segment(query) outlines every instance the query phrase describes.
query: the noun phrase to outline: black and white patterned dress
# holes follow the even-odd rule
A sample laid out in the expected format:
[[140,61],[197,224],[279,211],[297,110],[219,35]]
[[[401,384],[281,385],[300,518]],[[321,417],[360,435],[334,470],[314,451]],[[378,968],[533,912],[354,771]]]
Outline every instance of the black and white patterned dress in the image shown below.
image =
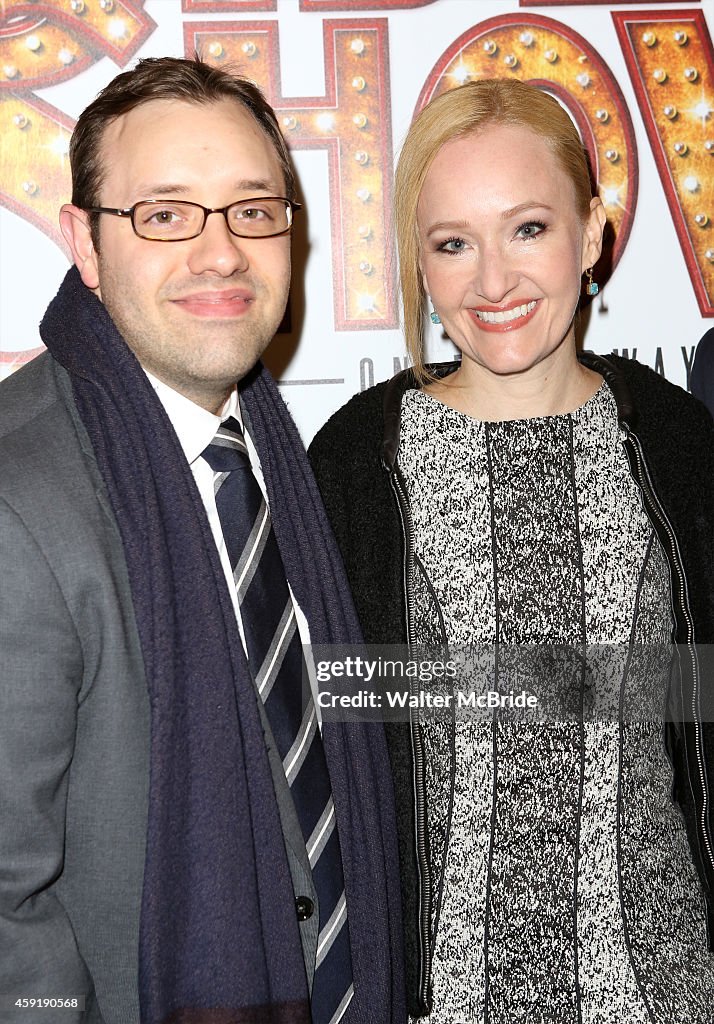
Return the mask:
[[[579,695],[589,714],[529,724],[504,717],[457,719],[450,738],[442,722],[424,720],[428,822],[433,872],[442,893],[434,912],[432,1024],[711,1024],[714,1019],[714,956],[707,953],[703,895],[692,863],[681,814],[671,801],[672,773],[663,742],[663,711],[673,627],[668,566],[627,466],[613,396],[606,385],[573,414],[495,423],[478,422],[417,390],[404,394],[399,462],[412,504],[416,551],[441,605],[449,644],[591,644],[590,673]],[[423,587],[416,592],[417,635],[426,640],[433,635],[433,608]],[[445,777],[445,743],[452,744],[453,774]]]

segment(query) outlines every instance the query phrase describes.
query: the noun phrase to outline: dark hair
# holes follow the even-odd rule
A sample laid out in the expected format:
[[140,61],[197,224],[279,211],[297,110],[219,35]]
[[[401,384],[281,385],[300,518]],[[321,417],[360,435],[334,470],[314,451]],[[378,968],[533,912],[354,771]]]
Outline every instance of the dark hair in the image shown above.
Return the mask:
[[[102,140],[107,127],[118,117],[147,102],[162,99],[176,99],[195,104],[206,104],[228,99],[241,104],[254,118],[273,146],[285,176],[286,198],[294,201],[296,190],[295,178],[287,147],[272,109],[257,86],[229,66],[217,68],[206,63],[197,55],[192,59],[170,57],[142,59],[134,68],[115,77],[79,116],[71,140],[69,153],[72,177],[72,203],[82,209],[100,205],[100,192],[105,172],[101,151]],[[93,239],[96,244],[98,214],[89,216]]]

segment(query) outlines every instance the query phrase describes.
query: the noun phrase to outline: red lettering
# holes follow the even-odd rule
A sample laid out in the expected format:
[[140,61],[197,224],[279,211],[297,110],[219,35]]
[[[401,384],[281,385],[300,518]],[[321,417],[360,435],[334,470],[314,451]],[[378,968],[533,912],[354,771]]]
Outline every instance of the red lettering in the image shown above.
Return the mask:
[[323,25],[326,96],[319,97],[284,98],[281,88],[277,22],[210,22],[185,25],[186,52],[198,49],[208,61],[239,60],[243,68],[262,88],[276,111],[288,144],[295,149],[324,149],[328,152],[332,237],[332,254],[336,329],[341,330],[392,328],[396,325],[396,316],[389,227],[391,200],[392,159],[387,21],[383,19],[347,20],[326,20]]
[[182,0],[181,10],[185,13],[217,13],[252,12],[256,11],[263,12],[277,11],[277,0]]
[[[118,0],[105,8],[88,0],[45,0],[30,5],[19,0],[6,0],[0,6],[0,110],[4,129],[0,151],[0,203],[38,228],[64,250],[64,243],[57,225],[57,211],[70,194],[68,152],[73,120],[35,95],[35,90],[55,85],[74,77],[105,55],[121,66],[127,63],[154,29],[155,24],[133,0]],[[35,355],[36,351],[22,352],[0,352],[0,364],[19,364]]]
[[714,51],[703,13],[699,11],[642,11],[613,13],[613,18],[686,264],[702,316],[714,317],[714,215],[710,201],[714,166]]
[[502,15],[479,23],[461,35],[441,57],[428,77],[417,104],[418,111],[435,96],[472,79],[513,76],[538,86],[557,97],[569,111],[583,138],[611,227],[599,265],[599,280],[609,277],[623,254],[632,225],[637,197],[638,165],[633,125],[622,94],[611,70],[599,54],[582,36],[560,22],[535,14]]

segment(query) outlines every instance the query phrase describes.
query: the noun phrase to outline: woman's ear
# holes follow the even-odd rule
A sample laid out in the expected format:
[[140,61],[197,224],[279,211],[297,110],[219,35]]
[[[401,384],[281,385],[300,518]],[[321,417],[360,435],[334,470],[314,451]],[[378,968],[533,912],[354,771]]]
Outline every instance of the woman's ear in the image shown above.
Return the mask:
[[604,207],[599,197],[594,197],[590,204],[590,212],[585,226],[581,273],[595,265],[601,255],[603,235],[606,222],[606,216]]

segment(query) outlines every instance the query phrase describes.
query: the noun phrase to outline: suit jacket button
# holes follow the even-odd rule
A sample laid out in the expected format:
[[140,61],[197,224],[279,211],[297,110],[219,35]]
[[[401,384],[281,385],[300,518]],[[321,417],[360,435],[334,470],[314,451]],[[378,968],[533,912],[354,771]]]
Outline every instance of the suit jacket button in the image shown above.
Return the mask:
[[312,915],[314,911],[314,903],[308,896],[297,896],[295,900],[296,911],[298,920],[302,922],[308,920]]

